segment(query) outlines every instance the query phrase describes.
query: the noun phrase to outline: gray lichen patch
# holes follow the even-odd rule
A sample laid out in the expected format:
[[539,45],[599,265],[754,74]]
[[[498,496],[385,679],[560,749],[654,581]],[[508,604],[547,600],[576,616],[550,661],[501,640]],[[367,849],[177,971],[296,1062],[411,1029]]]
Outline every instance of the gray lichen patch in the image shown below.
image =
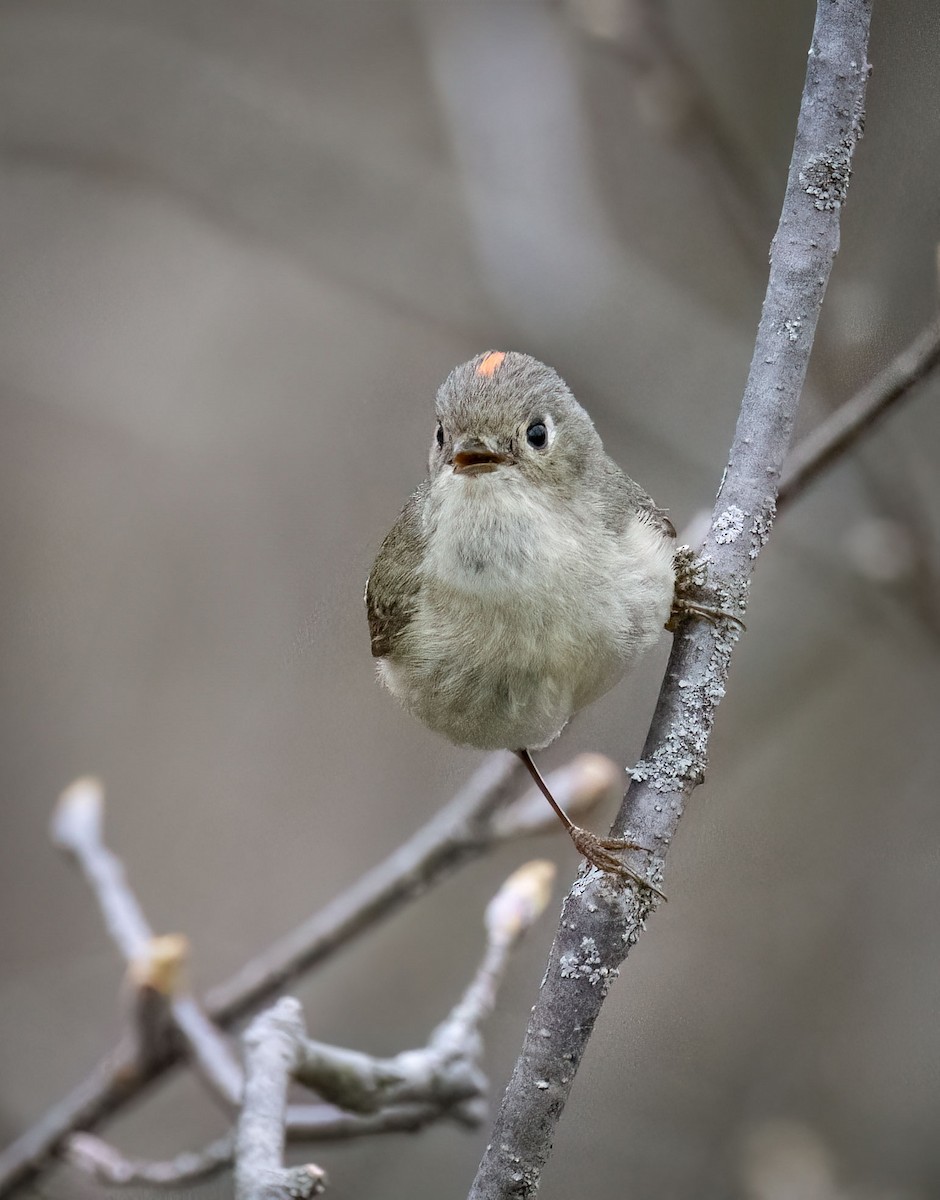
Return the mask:
[[851,156],[853,145],[851,140],[845,139],[838,147],[808,160],[799,173],[799,182],[804,191],[814,199],[814,207],[820,211],[833,211],[840,208],[846,197],[851,176]]
[[[707,746],[716,706],[723,697],[730,659],[738,634],[737,629],[731,628],[717,632],[709,656],[698,670],[682,680],[678,692],[679,701],[677,714],[651,757],[638,762],[630,772],[632,779],[645,782],[650,789],[664,796],[673,795],[681,797],[702,782],[707,764]],[[738,589],[737,593],[727,592],[727,603],[742,607],[746,602],[745,589]]]
[[761,511],[756,515],[750,529],[751,541],[751,547],[748,554],[751,559],[756,559],[769,538],[771,529],[776,515],[776,504],[773,496],[768,496]]
[[789,342],[794,343],[798,340],[802,327],[803,321],[799,318],[787,318],[782,325],[782,331]]
[[610,968],[603,964],[594,938],[588,936],[581,938],[580,949],[562,955],[559,960],[560,976],[565,979],[584,979],[593,987],[600,984],[605,994],[613,979],[620,973],[616,967]]
[[715,541],[719,544],[732,544],[743,531],[746,513],[738,506],[731,506],[720,514],[713,522],[713,530]]

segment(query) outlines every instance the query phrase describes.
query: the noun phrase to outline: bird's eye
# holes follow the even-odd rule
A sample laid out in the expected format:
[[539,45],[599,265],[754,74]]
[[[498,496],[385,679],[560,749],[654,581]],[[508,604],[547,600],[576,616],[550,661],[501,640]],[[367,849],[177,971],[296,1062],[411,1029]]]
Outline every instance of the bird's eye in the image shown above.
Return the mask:
[[526,432],[527,443],[537,449],[543,449],[547,445],[548,439],[548,430],[544,423],[539,421],[530,424]]
[[438,423],[436,431],[436,441],[439,448],[444,446],[444,432],[442,424]]

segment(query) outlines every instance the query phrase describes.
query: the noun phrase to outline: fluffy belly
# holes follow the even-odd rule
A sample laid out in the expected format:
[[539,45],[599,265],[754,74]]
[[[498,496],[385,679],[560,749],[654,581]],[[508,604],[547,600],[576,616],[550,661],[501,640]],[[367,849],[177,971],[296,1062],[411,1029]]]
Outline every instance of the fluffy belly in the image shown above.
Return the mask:
[[423,582],[412,617],[392,656],[379,661],[380,678],[404,705],[430,727],[457,742],[487,749],[540,748],[556,738],[573,713],[611,688],[638,655],[659,636],[671,605],[674,578],[671,548],[661,534],[637,520],[618,536],[599,528],[586,538],[584,524],[533,502],[525,488],[517,495],[500,481],[473,492],[474,502],[444,487],[436,531],[423,565]]
[[490,604],[452,594],[441,605],[425,600],[414,620],[404,655],[380,661],[382,680],[409,710],[432,728],[455,741],[487,749],[540,748],[556,738],[574,712],[612,687],[623,673],[628,659],[626,642],[597,627],[583,613],[581,621],[571,621],[569,612],[550,605],[539,608],[518,603]]

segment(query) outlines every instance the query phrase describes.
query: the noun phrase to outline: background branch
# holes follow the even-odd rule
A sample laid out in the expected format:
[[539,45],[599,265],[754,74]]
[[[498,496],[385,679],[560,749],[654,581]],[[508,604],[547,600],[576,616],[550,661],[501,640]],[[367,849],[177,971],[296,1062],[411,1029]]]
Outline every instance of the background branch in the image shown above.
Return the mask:
[[777,501],[779,508],[804,491],[823,471],[872,428],[899,399],[907,396],[934,371],[940,362],[940,325],[935,322],[925,329],[876,376],[799,442],[788,456],[781,477]]
[[235,1183],[235,1200],[288,1200],[320,1194],[325,1183],[325,1173],[313,1164],[287,1170],[283,1165],[288,1086],[299,1062],[299,1045],[305,1034],[301,1005],[293,997],[284,997],[271,1008],[254,1019],[243,1037],[245,1052],[245,1086],[243,1107],[236,1138]]
[[661,0],[621,0],[616,4],[595,0],[569,0],[569,7],[587,32],[611,47],[624,64],[640,119],[688,156],[708,182],[727,227],[752,263],[762,260],[766,245],[766,229],[772,217],[767,187],[723,121],[696,68],[680,44]]
[[[776,484],[788,448],[821,305],[839,240],[839,220],[849,181],[853,151],[860,132],[869,67],[866,55],[871,8],[867,0],[824,0],[818,6],[784,204],[772,251],[770,275],[749,375],[731,451],[704,546],[704,560],[723,607],[743,612],[755,561],[769,535],[775,511]],[[476,1200],[531,1196],[537,1191],[556,1127],[609,984],[642,929],[650,905],[631,888],[616,889],[596,871],[581,875],[566,900],[544,978],[524,1041],[470,1195]],[[719,629],[699,621],[679,628],[644,752],[612,832],[667,851],[689,794],[704,776],[709,735],[725,685],[736,633],[728,621]]]
[[[375,923],[444,878],[451,870],[479,856],[498,842],[555,828],[555,817],[531,788],[507,808],[508,799],[526,774],[512,755],[490,755],[447,806],[383,862],[323,909],[254,959],[229,982],[209,993],[202,1011],[207,1020],[229,1024],[275,991],[285,980],[323,960]],[[0,1153],[0,1196],[39,1169],[49,1155],[76,1129],[89,1130],[183,1058],[182,1046],[167,1044],[162,1056],[141,1064],[137,1037],[127,1037],[92,1070],[87,1078]],[[599,755],[581,755],[549,778],[574,813],[582,814],[620,790],[621,768]],[[53,833],[58,844],[71,853],[100,843],[101,809],[100,784],[82,780],[68,802],[58,810]],[[105,849],[106,868],[93,871],[93,879],[108,879],[106,912],[117,914],[121,946],[128,950],[147,945],[152,932],[129,889],[121,863]],[[410,1106],[381,1123],[327,1110],[303,1117],[306,1134],[341,1138],[422,1126],[432,1119],[436,1110]],[[291,1118],[300,1130],[301,1114]]]
[[93,890],[104,917],[107,929],[129,965],[128,978],[133,991],[134,1035],[137,1042],[137,1071],[145,1074],[150,1064],[159,1063],[168,1054],[168,1026],[160,1019],[165,1015],[181,1036],[200,1076],[231,1111],[239,1107],[243,1080],[241,1069],[226,1039],[182,985],[183,967],[189,944],[179,935],[155,936],[131,888],[120,860],[108,849],[103,840],[104,796],[98,780],[85,778],[70,786],[63,794],[54,813],[51,830],[54,843],[76,861]]

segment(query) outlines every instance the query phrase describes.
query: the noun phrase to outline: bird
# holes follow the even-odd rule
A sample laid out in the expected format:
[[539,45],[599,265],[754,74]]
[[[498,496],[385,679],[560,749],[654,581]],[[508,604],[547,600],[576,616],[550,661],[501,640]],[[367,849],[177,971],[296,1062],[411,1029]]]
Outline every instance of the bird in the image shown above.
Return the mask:
[[673,610],[676,586],[675,529],[666,512],[607,455],[591,418],[556,371],[526,353],[488,350],[452,370],[438,390],[427,477],[417,486],[381,546],[366,583],[365,596],[372,651],[381,683],[414,716],[453,742],[483,749],[508,749],[517,754],[584,857],[601,871],[652,887],[623,863],[617,852],[648,849],[626,839],[601,837],[573,823],[552,795],[531,755],[557,738],[573,715],[611,689],[658,639]]

